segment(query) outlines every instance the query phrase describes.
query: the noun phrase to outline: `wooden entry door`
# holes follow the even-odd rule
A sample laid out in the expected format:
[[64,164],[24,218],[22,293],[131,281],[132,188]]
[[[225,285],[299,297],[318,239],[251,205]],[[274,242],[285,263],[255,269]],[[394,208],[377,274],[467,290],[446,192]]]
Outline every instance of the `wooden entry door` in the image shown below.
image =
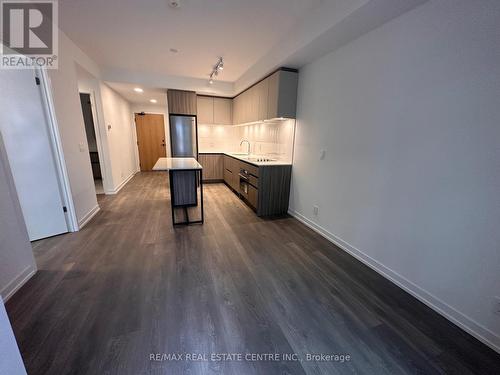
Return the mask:
[[135,114],[135,119],[138,145],[140,164],[140,171],[151,171],[154,165],[160,157],[166,157],[164,118],[162,114]]

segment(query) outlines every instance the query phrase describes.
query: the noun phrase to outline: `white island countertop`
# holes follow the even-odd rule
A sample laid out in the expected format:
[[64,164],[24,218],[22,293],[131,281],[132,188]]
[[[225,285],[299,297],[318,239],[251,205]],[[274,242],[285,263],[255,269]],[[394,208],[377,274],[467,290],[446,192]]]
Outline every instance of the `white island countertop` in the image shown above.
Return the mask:
[[202,167],[195,158],[189,158],[177,157],[173,158],[163,157],[158,159],[158,160],[153,167],[153,171],[157,171],[180,170],[199,170],[203,169]]

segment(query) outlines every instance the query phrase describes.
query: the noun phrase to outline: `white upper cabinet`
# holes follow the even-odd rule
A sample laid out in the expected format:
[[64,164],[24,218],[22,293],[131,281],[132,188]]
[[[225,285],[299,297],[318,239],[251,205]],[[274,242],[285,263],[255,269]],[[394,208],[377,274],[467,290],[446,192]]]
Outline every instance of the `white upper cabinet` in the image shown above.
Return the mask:
[[298,83],[298,73],[284,70],[280,70],[268,77],[268,98],[267,119],[280,118],[296,118],[297,89]]
[[252,86],[248,91],[249,100],[248,107],[248,118],[247,122],[253,122],[258,121],[259,107],[259,91],[257,85]]
[[248,123],[278,118],[296,118],[296,112],[298,73],[294,71],[284,70],[278,70],[241,93],[233,99],[205,96],[198,96],[197,103],[198,123],[203,124],[218,124],[223,125]]
[[197,96],[197,119],[199,124],[206,124],[229,125],[233,124],[232,115],[233,100],[229,98],[223,98],[207,96]]
[[240,94],[241,98],[241,112],[240,119],[241,123],[246,123],[251,122],[250,118],[251,118],[250,108],[251,102],[250,96],[250,92],[251,91],[247,90]]
[[268,117],[269,85],[269,79],[264,79],[256,85],[257,90],[258,94],[258,107],[257,120],[260,121],[267,119]]
[[233,116],[232,115],[233,124],[238,124],[243,123],[243,115],[242,117],[243,109],[242,107],[243,101],[241,94],[233,99],[233,106],[232,110]]
[[233,103],[232,99],[228,98],[213,98],[213,106],[214,120],[213,120],[215,124],[226,125],[230,125],[233,123],[232,116],[232,107]]
[[294,71],[279,70],[238,95],[233,101],[233,124],[239,124],[260,121],[277,118],[296,118],[296,112],[297,91],[298,79],[298,73]]
[[197,120],[199,124],[214,124],[214,98],[205,96],[197,96]]

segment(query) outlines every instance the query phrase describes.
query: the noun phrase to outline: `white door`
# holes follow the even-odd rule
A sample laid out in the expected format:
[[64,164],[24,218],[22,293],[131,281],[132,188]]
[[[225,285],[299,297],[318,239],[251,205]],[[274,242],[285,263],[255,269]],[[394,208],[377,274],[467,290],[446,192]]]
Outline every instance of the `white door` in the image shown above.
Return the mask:
[[67,232],[68,228],[63,207],[59,182],[46,118],[39,87],[35,82],[35,76],[33,70],[0,70],[0,86],[2,90],[0,97],[0,127],[27,229],[31,241]]

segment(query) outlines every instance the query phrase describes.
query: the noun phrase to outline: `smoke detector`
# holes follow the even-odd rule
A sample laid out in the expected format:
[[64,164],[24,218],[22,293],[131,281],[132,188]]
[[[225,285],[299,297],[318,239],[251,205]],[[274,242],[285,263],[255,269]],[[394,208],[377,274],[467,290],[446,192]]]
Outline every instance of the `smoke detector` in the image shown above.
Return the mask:
[[175,9],[180,8],[180,4],[181,0],[169,0],[169,5],[170,7]]

